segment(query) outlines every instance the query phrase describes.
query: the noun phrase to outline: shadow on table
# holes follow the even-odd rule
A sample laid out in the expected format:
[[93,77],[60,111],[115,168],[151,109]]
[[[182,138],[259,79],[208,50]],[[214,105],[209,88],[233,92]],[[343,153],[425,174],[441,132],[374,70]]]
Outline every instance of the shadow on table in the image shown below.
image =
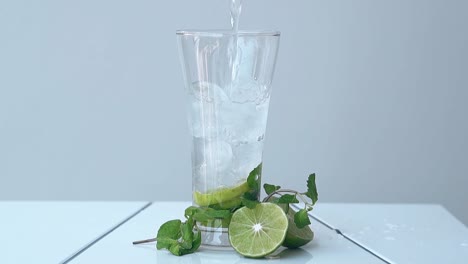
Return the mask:
[[[258,264],[262,263],[266,260],[276,262],[282,260],[287,260],[291,263],[302,263],[300,264],[312,263],[313,255],[306,250],[301,248],[295,249],[290,249],[282,247],[267,257],[258,259],[247,258],[238,254],[231,248],[215,249],[203,246],[195,253],[186,255],[179,257],[174,256],[166,250],[157,250],[154,242],[142,245],[134,245],[135,248],[154,251],[158,260],[156,263],[173,264],[171,263],[180,264],[249,264],[254,263]],[[306,246],[309,249],[318,246],[312,243]]]

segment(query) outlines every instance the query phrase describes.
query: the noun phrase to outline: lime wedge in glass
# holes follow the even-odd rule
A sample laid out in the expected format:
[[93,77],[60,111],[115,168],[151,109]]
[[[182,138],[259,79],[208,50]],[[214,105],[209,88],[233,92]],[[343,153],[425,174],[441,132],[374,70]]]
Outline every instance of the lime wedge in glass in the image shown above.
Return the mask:
[[233,207],[231,206],[240,204],[240,199],[237,199],[244,193],[249,190],[248,182],[243,182],[243,183],[233,187],[225,187],[219,188],[210,192],[203,193],[196,191],[194,193],[194,201],[197,205],[202,206],[219,205],[223,209]]
[[282,208],[275,204],[269,203],[262,203],[257,205],[253,210],[246,207],[242,207],[233,214],[229,228],[229,239],[232,247],[243,256],[257,258],[265,256],[275,251],[284,241],[288,227],[288,219]]

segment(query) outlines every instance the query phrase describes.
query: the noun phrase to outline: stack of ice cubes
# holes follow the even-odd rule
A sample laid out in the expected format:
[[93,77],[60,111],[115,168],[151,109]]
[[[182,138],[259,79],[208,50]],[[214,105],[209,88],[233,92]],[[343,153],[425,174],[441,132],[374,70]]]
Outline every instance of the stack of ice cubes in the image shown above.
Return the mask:
[[263,142],[267,121],[269,98],[268,89],[254,83],[235,83],[228,89],[224,89],[214,84],[203,82],[197,82],[192,85],[193,92],[190,96],[189,123],[190,130],[193,140],[192,159],[195,179],[213,179],[211,180],[203,180],[204,184],[208,184],[204,188],[210,189],[225,185],[234,185],[241,180],[246,178],[250,172],[262,161]]
[[[193,177],[196,190],[208,191],[223,186],[233,186],[246,179],[250,172],[262,162],[263,143],[267,120],[270,95],[270,84],[255,78],[259,68],[258,61],[252,59],[258,51],[257,42],[244,39],[233,39],[232,48],[224,62],[220,61],[225,65],[230,65],[228,70],[218,79],[211,76],[220,75],[220,69],[212,69],[209,73],[211,82],[201,81],[192,83],[189,89],[189,107],[188,111],[190,132],[193,137],[192,153]],[[207,51],[212,52],[217,48],[213,47],[199,52]],[[206,58],[205,54],[200,54],[200,57]]]

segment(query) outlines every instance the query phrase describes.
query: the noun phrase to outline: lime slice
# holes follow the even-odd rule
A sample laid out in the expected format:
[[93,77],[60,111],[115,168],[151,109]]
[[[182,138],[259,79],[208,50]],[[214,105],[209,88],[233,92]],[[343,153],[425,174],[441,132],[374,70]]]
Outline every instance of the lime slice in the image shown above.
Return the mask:
[[[194,202],[200,206],[208,206],[218,204],[222,206],[222,204],[235,199],[239,197],[244,193],[249,190],[248,182],[243,182],[242,184],[232,187],[223,187],[207,193],[203,193],[196,191],[194,193]],[[232,203],[236,203],[238,201],[232,201]]]
[[232,246],[235,250],[243,256],[257,258],[265,256],[275,251],[284,241],[288,227],[288,220],[286,215],[283,210],[278,205],[270,203],[262,203],[257,205],[253,210],[246,207],[242,207],[233,214],[229,228],[229,239]]
[[296,213],[290,206],[287,214],[288,222],[288,228],[287,232],[286,237],[282,245],[289,248],[298,248],[308,243],[313,240],[314,234],[309,225],[302,228],[297,227],[294,221],[294,214]]

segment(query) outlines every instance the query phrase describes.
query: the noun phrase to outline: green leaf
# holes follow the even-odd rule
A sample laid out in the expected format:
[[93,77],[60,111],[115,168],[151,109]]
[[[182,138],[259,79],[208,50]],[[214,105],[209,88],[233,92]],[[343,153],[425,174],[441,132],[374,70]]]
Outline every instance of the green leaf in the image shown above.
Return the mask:
[[181,246],[177,243],[173,244],[167,249],[174,255],[179,256],[183,255],[182,254],[182,250]]
[[201,243],[201,231],[199,230],[198,229],[196,233],[194,233],[193,241],[192,246],[192,247],[191,251],[188,253],[192,253],[194,252],[200,247]]
[[192,248],[193,236],[194,236],[193,231],[193,219],[191,218],[189,218],[185,224],[184,222],[181,226],[181,233],[182,237],[180,242],[181,247],[185,249],[190,249]]
[[192,216],[196,213],[200,211],[201,208],[195,206],[191,206],[187,208],[186,209],[184,214],[186,218],[188,218]]
[[254,209],[256,206],[256,205],[260,203],[258,200],[254,200],[246,199],[245,197],[241,197],[242,204],[250,209]]
[[298,228],[302,228],[310,224],[311,224],[307,211],[308,210],[302,209],[295,213],[294,216],[294,221],[296,225]]
[[157,236],[157,249],[167,248],[168,250],[172,245],[174,240],[177,241],[181,236],[181,231],[180,233],[181,225],[181,221],[179,220],[172,220],[165,223],[159,228]]
[[317,201],[318,199],[318,194],[316,185],[315,181],[316,177],[315,173],[311,174],[310,174],[307,181],[307,187],[308,189],[306,194],[312,201],[313,206]]
[[258,201],[258,195],[256,193],[252,192],[247,192],[240,198],[249,200],[254,201]]
[[205,212],[206,215],[212,218],[217,219],[223,219],[227,218],[231,216],[231,214],[230,210],[217,210],[209,208],[207,208]]
[[267,195],[269,195],[274,192],[280,189],[282,187],[278,186],[265,183],[264,186],[263,185],[265,191]]
[[157,239],[157,244],[156,246],[158,250],[161,249],[169,249],[173,244],[177,244],[178,242],[178,240],[169,238],[161,238]]
[[179,220],[172,220],[165,223],[159,228],[157,236],[157,249],[168,249],[173,255],[180,256],[194,252],[201,246],[201,231],[196,228],[195,221],[212,221],[216,219],[226,219],[230,220],[232,214],[230,210],[217,210],[210,208],[206,208],[191,206],[184,211],[186,219],[185,223]]
[[262,167],[262,163],[259,164],[259,165],[250,172],[248,177],[247,179],[247,183],[250,189],[254,191],[259,192],[260,188],[259,186],[259,182],[261,177]]
[[299,203],[299,201],[296,197],[296,195],[288,194],[284,194],[278,199],[277,203]]
[[[217,219],[225,219],[231,217],[231,211],[229,210],[218,210],[210,208],[198,208],[198,209],[193,215],[193,219],[197,221],[202,222],[211,221]],[[191,210],[194,211],[196,210]]]
[[196,213],[193,217],[194,220],[198,222],[206,222],[214,219],[212,219],[212,218],[207,215],[203,212],[198,212],[200,213]]

